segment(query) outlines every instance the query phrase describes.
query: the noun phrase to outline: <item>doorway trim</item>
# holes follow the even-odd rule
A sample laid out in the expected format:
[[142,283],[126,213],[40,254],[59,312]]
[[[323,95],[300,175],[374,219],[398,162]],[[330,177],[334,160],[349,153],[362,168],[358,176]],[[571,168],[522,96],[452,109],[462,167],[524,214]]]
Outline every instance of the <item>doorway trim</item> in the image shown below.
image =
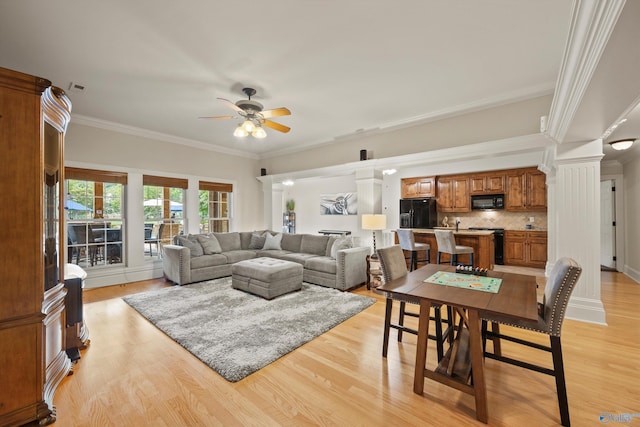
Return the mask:
[[615,232],[616,270],[620,272],[624,272],[625,266],[625,250],[624,231],[625,227],[624,194],[624,183],[622,174],[610,174],[606,175],[601,175],[600,180],[605,181],[610,180],[614,181],[615,189],[615,199],[616,223]]

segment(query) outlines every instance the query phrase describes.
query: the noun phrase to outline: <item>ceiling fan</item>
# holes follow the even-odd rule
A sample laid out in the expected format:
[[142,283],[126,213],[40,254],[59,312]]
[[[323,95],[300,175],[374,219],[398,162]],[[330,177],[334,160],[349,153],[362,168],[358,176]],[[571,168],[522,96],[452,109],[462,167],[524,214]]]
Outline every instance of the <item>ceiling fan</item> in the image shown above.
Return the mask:
[[284,107],[268,110],[264,110],[262,104],[250,98],[256,94],[255,88],[243,88],[243,92],[247,95],[248,99],[238,101],[235,103],[223,98],[217,98],[226,104],[230,108],[236,111],[238,115],[234,116],[226,116],[198,117],[201,119],[233,119],[239,116],[245,119],[234,131],[234,136],[241,137],[245,137],[250,134],[256,138],[262,138],[266,137],[266,133],[262,126],[265,126],[284,133],[290,132],[290,128],[268,119],[274,117],[290,115],[291,111]]

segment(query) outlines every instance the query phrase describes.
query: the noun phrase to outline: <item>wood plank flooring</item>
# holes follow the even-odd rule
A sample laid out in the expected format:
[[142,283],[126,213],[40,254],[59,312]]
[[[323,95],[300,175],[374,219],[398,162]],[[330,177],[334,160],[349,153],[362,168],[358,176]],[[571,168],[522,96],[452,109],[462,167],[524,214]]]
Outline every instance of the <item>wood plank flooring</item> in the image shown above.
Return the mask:
[[[426,379],[424,396],[415,395],[412,390],[416,337],[405,333],[404,342],[398,344],[393,331],[387,360],[381,357],[384,299],[362,286],[353,292],[378,298],[376,304],[240,382],[229,383],[149,323],[120,299],[124,295],[167,286],[161,279],[84,291],[85,319],[90,331],[91,342],[69,377],[65,378],[54,397],[58,417],[57,426],[201,426],[448,426],[485,425],[475,420],[473,397]],[[608,327],[566,320],[563,329],[563,343],[571,421],[574,426],[598,425],[601,412],[640,414],[640,403],[637,392],[640,378],[640,285],[620,273],[602,271],[602,297],[607,313]],[[551,377],[487,359],[486,372],[490,426],[560,425],[554,381]],[[503,352],[551,366],[550,354],[503,342]],[[430,343],[430,364],[436,348]],[[517,331],[521,336],[532,337],[532,333]]]

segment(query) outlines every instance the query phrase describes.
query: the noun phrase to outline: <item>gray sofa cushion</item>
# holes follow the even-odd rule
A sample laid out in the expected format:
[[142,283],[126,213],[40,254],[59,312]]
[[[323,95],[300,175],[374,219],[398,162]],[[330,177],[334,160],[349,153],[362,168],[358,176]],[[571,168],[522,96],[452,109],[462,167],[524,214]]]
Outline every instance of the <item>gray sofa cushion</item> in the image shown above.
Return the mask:
[[252,232],[251,235],[250,243],[249,244],[248,249],[262,249],[264,245],[266,239],[266,235],[264,233],[256,232]]
[[239,248],[243,250],[250,249],[250,244],[251,240],[252,232],[239,232],[241,247]]
[[224,255],[220,254],[214,254],[210,255],[205,255],[191,259],[191,268],[194,269],[203,268],[213,266],[218,266],[227,264],[227,259]]
[[335,259],[339,250],[351,248],[353,247],[353,243],[351,237],[346,237],[335,240],[333,243],[330,250],[330,257]]
[[305,253],[298,253],[290,252],[278,258],[281,259],[298,263],[304,266],[309,259],[312,258],[317,257],[317,255]]
[[325,256],[331,257],[331,252],[333,245],[333,244],[336,240],[340,238],[339,236],[329,236],[329,241],[328,239],[327,246]]
[[302,234],[292,234],[284,233],[282,237],[281,246],[282,250],[293,252],[300,252],[301,243],[302,239]]
[[177,239],[179,245],[186,247],[190,250],[191,257],[198,257],[204,255],[203,249],[198,240],[196,236],[178,236]]
[[324,272],[332,274],[336,274],[337,270],[337,263],[335,259],[330,257],[319,256],[307,259],[304,265],[305,269]]
[[218,254],[222,252],[221,246],[215,236],[211,234],[207,235],[198,234],[200,235],[196,235],[198,241],[202,247],[205,255]]
[[266,234],[266,239],[264,244],[263,247],[264,250],[282,250],[281,246],[282,234],[276,234],[275,236],[270,234]]
[[216,238],[220,244],[222,252],[226,252],[236,250],[241,250],[241,245],[240,234],[237,232],[230,232],[228,233],[212,233]]
[[327,244],[330,236],[323,236],[304,234],[302,237],[300,252],[322,256],[326,256]]
[[252,250],[237,250],[233,251],[224,252],[222,255],[226,257],[227,263],[232,264],[241,261],[254,258],[256,257],[256,252]]

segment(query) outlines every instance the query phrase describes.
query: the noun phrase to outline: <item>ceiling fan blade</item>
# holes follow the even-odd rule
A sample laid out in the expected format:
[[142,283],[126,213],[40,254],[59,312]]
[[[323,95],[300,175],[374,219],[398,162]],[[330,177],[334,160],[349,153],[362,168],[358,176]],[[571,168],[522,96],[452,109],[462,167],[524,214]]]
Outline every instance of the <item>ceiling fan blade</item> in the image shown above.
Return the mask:
[[273,121],[269,120],[260,120],[263,125],[275,130],[285,133],[289,132],[290,128],[288,127]]
[[274,117],[291,115],[291,111],[284,107],[279,108],[261,111],[260,114],[264,119]]
[[247,113],[241,108],[236,105],[232,102],[226,99],[222,98],[216,98],[222,101],[230,108],[238,112],[243,114],[243,115]]
[[232,119],[238,117],[236,116],[214,116],[210,117],[197,117],[200,119]]

